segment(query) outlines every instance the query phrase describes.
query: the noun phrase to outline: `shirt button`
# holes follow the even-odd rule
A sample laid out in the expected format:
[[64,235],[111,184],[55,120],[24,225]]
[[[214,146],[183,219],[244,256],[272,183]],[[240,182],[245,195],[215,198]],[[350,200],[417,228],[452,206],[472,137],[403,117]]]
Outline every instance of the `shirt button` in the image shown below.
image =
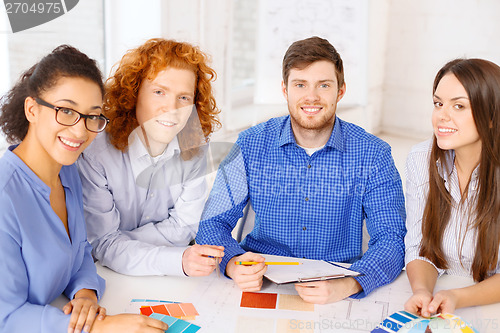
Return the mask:
[[154,193],[153,193],[149,195],[151,196],[149,197],[154,197]]
[[303,228],[302,226],[302,230],[306,231],[304,230],[308,229],[304,226]]
[[148,220],[150,219],[150,216],[146,216],[145,219]]
[[305,201],[309,201],[309,198],[307,197],[306,196]]
[[310,163],[308,166],[307,164],[307,168],[311,168],[311,167]]

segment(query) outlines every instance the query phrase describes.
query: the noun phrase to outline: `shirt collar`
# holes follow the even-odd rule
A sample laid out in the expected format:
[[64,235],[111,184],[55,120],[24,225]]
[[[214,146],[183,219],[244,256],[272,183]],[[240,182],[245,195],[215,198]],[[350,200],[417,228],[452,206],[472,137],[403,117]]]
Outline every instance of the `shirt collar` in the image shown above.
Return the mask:
[[[19,157],[12,151],[19,145],[11,145],[6,151],[4,157],[19,170],[24,175],[26,180],[33,186],[33,188],[42,193],[49,198],[51,192],[50,187],[41,180]],[[61,176],[61,183],[65,184],[65,178]]]
[[170,159],[175,155],[180,153],[180,149],[178,141],[177,136],[169,143],[167,147],[161,155],[155,157],[151,157],[147,151],[146,147],[140,139],[135,130],[132,134],[132,139],[130,143],[128,148],[130,161],[134,177],[135,180],[143,171],[152,166],[161,165],[166,161]]
[[[325,145],[327,147],[331,147],[343,152],[345,147],[344,148],[343,132],[342,134],[341,120],[337,117],[335,117],[335,121],[333,130],[329,139]],[[297,144],[295,139],[291,125],[291,120],[289,115],[286,120],[283,128],[280,135],[279,142],[279,147],[283,146],[287,144]]]
[[[438,172],[442,179],[449,181],[449,180],[455,169],[454,161],[455,159],[455,154],[454,150],[447,150],[444,155],[444,161],[438,160],[436,163],[438,170]],[[477,180],[479,169],[479,164],[473,171],[471,177],[471,183]]]

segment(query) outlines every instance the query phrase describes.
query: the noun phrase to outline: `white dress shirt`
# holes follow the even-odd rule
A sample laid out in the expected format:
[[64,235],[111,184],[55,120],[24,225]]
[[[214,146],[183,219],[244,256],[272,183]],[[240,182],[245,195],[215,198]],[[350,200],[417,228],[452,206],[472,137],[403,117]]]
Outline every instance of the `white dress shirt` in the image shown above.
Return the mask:
[[[478,183],[478,167],[473,171],[468,189],[467,198],[464,203],[460,204],[461,195],[457,171],[454,162],[455,155],[453,149],[446,152],[446,160],[437,162],[439,172],[445,183],[445,187],[451,195],[452,201],[450,220],[443,235],[443,242],[442,246],[449,269],[439,269],[431,262],[427,258],[419,256],[420,244],[422,237],[422,219],[429,188],[429,159],[432,146],[432,139],[414,146],[408,156],[405,169],[407,182],[406,187],[407,234],[405,238],[406,255],[405,260],[406,265],[417,258],[433,264],[440,275],[444,273],[452,275],[472,276],[471,268],[475,253],[476,245],[476,231],[470,227],[473,219],[468,207],[474,209],[475,199]],[[496,273],[500,273],[500,265],[497,264]]]
[[206,170],[205,148],[201,147],[198,155],[187,161],[182,160],[177,137],[172,141],[161,155],[153,158],[147,152],[146,148],[136,135],[125,152],[118,150],[111,144],[107,133],[101,133],[80,157],[77,163],[82,181],[85,216],[88,232],[88,239],[93,247],[93,256],[103,264],[120,273],[131,275],[184,275],[182,267],[182,254],[197,233],[200,218],[207,195],[207,186],[204,178]]

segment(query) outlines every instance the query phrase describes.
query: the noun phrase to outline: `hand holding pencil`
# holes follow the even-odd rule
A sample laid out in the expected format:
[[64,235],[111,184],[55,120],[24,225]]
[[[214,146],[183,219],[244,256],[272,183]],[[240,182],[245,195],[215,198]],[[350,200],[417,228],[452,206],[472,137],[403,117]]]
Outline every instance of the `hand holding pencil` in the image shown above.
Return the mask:
[[[250,252],[247,252],[241,255],[233,257],[228,263],[226,267],[226,273],[239,287],[243,291],[249,292],[252,291],[259,291],[261,288],[263,280],[263,276],[267,270],[267,265],[265,265],[265,259],[262,255]],[[237,262],[241,262],[244,264],[234,264]],[[254,263],[249,265],[244,263]]]
[[224,247],[220,246],[195,244],[184,251],[182,258],[182,266],[185,274],[189,276],[205,276],[210,274],[219,268],[219,263],[224,254]]

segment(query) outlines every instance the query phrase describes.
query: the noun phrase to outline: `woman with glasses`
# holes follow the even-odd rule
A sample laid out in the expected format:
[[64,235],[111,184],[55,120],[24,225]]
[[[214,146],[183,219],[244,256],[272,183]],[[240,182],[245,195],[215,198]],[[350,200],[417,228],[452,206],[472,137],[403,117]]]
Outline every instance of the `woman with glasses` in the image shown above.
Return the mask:
[[[452,313],[459,308],[500,302],[500,262],[499,257],[500,235],[500,67],[492,62],[480,59],[457,59],[448,63],[437,73],[433,87],[434,110],[432,115],[433,139],[414,146],[407,159],[406,172],[407,234],[405,240],[407,273],[414,295],[405,303],[405,309],[427,317],[434,313]],[[437,279],[442,273],[472,277],[476,283],[468,287],[451,289],[434,292]]]
[[216,118],[218,111],[212,91],[211,83],[216,73],[208,66],[207,56],[191,44],[157,38],[150,40],[125,54],[108,82],[103,112],[111,119],[105,133],[98,136],[77,162],[83,184],[84,208],[89,238],[93,248],[93,255],[103,265],[123,274],[134,275],[158,275],[195,276],[208,275],[217,267],[215,258],[223,257],[223,247],[206,245],[188,246],[195,238],[207,194],[206,177],[206,152],[208,137],[219,124]]
[[[7,332],[119,332],[128,328],[145,329],[144,332],[161,332],[167,327],[163,322],[137,315],[106,316],[104,309],[98,306],[97,302],[104,290],[104,281],[97,275],[91,254],[91,247],[87,241],[83,212],[81,183],[74,162],[100,131],[104,130],[108,121],[101,113],[104,90],[101,74],[94,60],[72,47],[61,45],[25,72],[13,88],[2,98],[0,120],[1,127],[9,142],[17,143],[9,148],[0,160],[0,282],[2,289],[0,296],[0,332]],[[50,305],[63,292],[70,300],[64,307],[62,311]]]

